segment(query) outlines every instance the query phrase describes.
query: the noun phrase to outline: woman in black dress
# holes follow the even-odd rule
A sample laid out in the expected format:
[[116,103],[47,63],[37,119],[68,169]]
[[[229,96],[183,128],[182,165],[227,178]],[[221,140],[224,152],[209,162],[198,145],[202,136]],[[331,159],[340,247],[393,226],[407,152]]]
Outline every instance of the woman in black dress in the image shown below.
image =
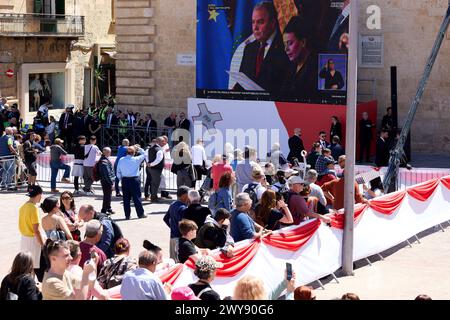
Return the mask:
[[300,16],[295,16],[291,18],[284,31],[283,40],[285,47],[285,51],[291,63],[291,70],[287,75],[281,89],[280,96],[291,98],[296,98],[304,101],[317,97],[317,85],[318,87],[317,74],[318,67],[317,60],[317,54],[312,43],[312,24]]
[[342,125],[339,120],[337,116],[332,116],[331,119],[332,122],[330,130],[330,138],[331,140],[334,136],[338,136],[342,142]]

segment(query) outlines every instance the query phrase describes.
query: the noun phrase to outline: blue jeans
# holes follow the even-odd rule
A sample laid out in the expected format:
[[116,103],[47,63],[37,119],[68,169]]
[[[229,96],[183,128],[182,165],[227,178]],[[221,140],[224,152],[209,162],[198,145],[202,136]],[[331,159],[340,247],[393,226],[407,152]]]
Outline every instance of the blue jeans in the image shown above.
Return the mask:
[[60,169],[64,170],[64,173],[63,178],[69,178],[70,174],[70,166],[67,165],[59,161],[60,162],[50,162],[51,172],[51,188],[52,190],[56,189],[56,180],[58,173],[58,172]]
[[140,181],[139,177],[122,177],[122,183],[123,201],[125,217],[129,219],[131,212],[131,199],[133,199],[134,204],[138,218],[144,215],[144,211],[141,200],[141,196]]

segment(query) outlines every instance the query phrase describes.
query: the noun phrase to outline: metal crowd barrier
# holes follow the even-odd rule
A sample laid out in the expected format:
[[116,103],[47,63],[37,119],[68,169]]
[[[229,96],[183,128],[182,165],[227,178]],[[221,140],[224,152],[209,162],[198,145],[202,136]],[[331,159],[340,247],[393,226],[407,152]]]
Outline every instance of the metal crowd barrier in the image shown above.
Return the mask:
[[[50,182],[51,178],[50,159],[50,153],[42,153],[38,155],[37,164],[37,181],[44,182]],[[172,191],[178,190],[177,189],[176,175],[170,171],[171,164],[169,160],[166,167],[163,171],[163,175],[165,178],[165,190]],[[62,157],[62,162],[70,166],[72,172],[73,168],[74,156],[70,154]],[[142,188],[144,188],[147,175],[145,168],[145,162],[140,171],[141,180],[141,184]],[[59,170],[56,181],[59,182],[62,178],[63,174],[63,170]],[[116,157],[112,156],[110,159],[114,165]],[[100,182],[94,182],[94,186],[96,185],[100,186]],[[73,176],[68,177],[72,183],[73,181]],[[83,182],[81,178],[81,185]]]
[[0,190],[5,190],[18,187],[27,186],[27,170],[20,157],[18,156],[11,155],[9,156],[4,156],[0,157]]
[[131,145],[138,144],[142,147],[146,146],[150,143],[152,139],[164,134],[168,134],[167,130],[160,128],[150,129],[148,130],[144,127],[133,127],[111,126],[110,128],[106,128],[102,127],[101,129],[99,145],[103,147],[107,146],[111,148],[113,155],[117,153],[118,146],[122,145],[122,140],[126,138],[129,140]]

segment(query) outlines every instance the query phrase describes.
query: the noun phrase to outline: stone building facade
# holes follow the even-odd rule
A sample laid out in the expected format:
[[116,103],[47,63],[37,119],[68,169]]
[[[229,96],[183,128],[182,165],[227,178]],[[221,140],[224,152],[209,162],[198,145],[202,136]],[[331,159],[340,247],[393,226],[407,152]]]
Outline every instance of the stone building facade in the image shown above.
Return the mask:
[[[37,109],[32,104],[42,103],[43,97],[42,92],[33,93],[37,82],[33,82],[33,77],[39,74],[41,85],[45,76],[51,86],[56,86],[50,95],[54,109],[49,111],[58,118],[66,104],[72,104],[78,107],[86,106],[94,100],[94,83],[93,70],[103,63],[114,64],[114,60],[110,56],[114,56],[115,46],[114,15],[113,0],[98,0],[94,1],[84,0],[5,0],[0,3],[0,74],[9,69],[16,71],[14,77],[8,78],[2,75],[0,79],[0,90],[2,95],[8,97],[11,102],[17,101],[23,118],[26,123],[31,123]],[[104,77],[115,77],[109,74]],[[37,99],[32,99],[35,94]]]
[[[157,0],[117,0],[118,82],[118,102],[128,108],[152,113],[159,124],[172,111],[186,110],[186,98],[195,96],[195,66],[177,65],[177,54],[195,54],[196,36],[196,0],[179,1]],[[447,7],[448,0],[360,0],[360,33],[366,35],[384,35],[384,68],[359,68],[359,78],[373,80],[375,96],[379,106],[379,123],[386,109],[390,105],[390,66],[398,66],[398,92],[399,120],[401,124],[409,108]],[[450,66],[450,37],[448,33],[440,52],[415,120],[412,131],[412,143],[413,151],[428,152],[437,152],[450,151],[450,128],[449,124],[450,86],[449,70]],[[369,5],[378,5],[381,10],[381,30],[369,30],[365,24],[369,16],[365,11]]]

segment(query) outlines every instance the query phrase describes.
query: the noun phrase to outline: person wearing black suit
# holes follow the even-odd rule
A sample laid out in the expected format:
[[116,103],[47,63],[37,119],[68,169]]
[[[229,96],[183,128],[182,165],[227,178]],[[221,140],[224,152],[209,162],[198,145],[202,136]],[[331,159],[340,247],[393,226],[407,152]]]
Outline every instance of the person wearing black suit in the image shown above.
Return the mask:
[[332,122],[330,130],[330,137],[333,138],[334,136],[338,136],[341,141],[343,137],[342,134],[342,125],[337,116],[332,116],[331,118]]
[[[190,123],[189,119],[187,119],[184,112],[182,112],[179,114],[180,120],[178,124],[178,129],[184,129],[178,132],[178,142],[180,142],[184,141],[184,136],[187,133],[182,131],[185,130],[189,132],[191,123]],[[188,143],[190,143],[189,141]]]
[[367,112],[363,112],[362,116],[364,117],[359,122],[359,133],[360,155],[360,161],[363,161],[364,156],[364,152],[366,157],[365,158],[366,162],[370,162],[370,153],[372,138],[372,129],[374,126],[371,120],[368,119],[368,114]]
[[284,98],[299,99],[304,102],[308,102],[312,99],[317,98],[318,94],[317,85],[317,71],[318,69],[317,54],[312,42],[312,24],[303,18],[298,16],[293,16],[284,30],[283,39],[285,47],[285,51],[291,63],[290,68],[285,77],[280,92],[280,96]]
[[114,139],[113,134],[114,136],[114,130],[113,126],[117,126],[118,124],[118,118],[115,116],[111,107],[107,107],[105,117],[105,119],[103,123],[103,127],[105,131],[106,134],[104,144],[105,142],[107,147],[114,144]]
[[389,162],[390,153],[389,150],[389,145],[387,140],[389,136],[389,134],[388,130],[384,129],[382,129],[382,130],[376,144],[376,156],[375,163],[377,167],[381,167],[388,166]]
[[295,130],[294,128],[294,134],[290,139],[289,137],[288,143],[290,151],[288,155],[288,156],[287,160],[292,163],[292,162],[295,157],[299,161],[303,160],[302,159],[301,151],[305,150],[303,142],[301,138],[300,139],[301,134],[301,130],[300,128],[296,128]]
[[73,137],[76,138],[81,135],[84,135],[84,125],[83,112],[82,110],[78,110],[74,115],[73,126]]
[[157,134],[157,123],[154,119],[153,121],[151,114],[146,114],[145,117],[144,125],[146,134],[146,141],[148,145],[152,140],[156,138]]
[[[246,45],[240,67],[239,71],[243,73],[265,90],[273,96],[277,96],[286,73],[289,69],[289,61],[284,49],[283,42],[278,27],[277,14],[272,2],[263,2],[255,5],[252,16],[252,28],[253,34],[256,40]],[[234,89],[242,91],[243,89],[238,83]]]
[[74,118],[73,111],[72,113],[73,106],[67,106],[65,110],[65,113],[62,114],[59,120],[60,137],[64,140],[65,144],[65,148],[69,153],[72,152],[73,129]]
[[340,43],[343,35],[349,33],[349,24],[350,4],[350,0],[344,0],[342,4],[342,8],[337,18],[330,35],[328,45],[328,51],[335,52],[342,52],[342,48],[340,47]]

